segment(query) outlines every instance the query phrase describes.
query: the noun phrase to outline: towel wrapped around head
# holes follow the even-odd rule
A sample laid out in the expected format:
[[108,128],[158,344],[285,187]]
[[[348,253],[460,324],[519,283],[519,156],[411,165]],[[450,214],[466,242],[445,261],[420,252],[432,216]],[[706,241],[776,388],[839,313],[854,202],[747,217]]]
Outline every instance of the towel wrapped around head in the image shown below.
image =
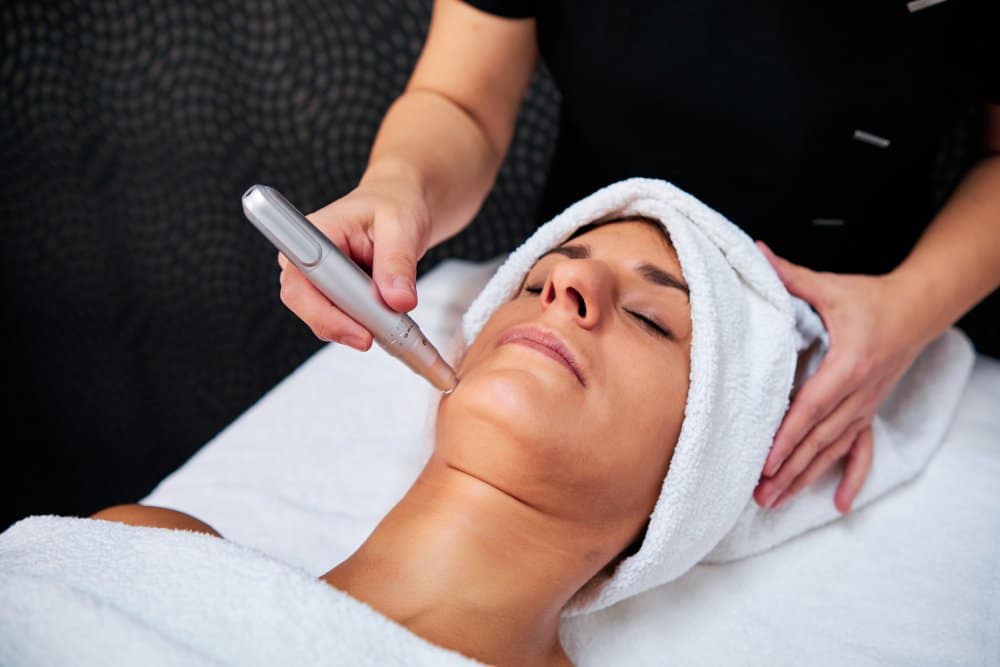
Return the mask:
[[[662,180],[633,178],[607,186],[576,203],[544,225],[511,254],[467,310],[462,322],[462,347],[471,343],[496,309],[512,297],[535,262],[585,224],[636,215],[659,220],[668,232],[690,291],[691,333],[689,387],[680,435],[641,547],[610,574],[599,575],[577,593],[563,611],[565,617],[593,611],[677,578],[703,560],[722,562],[756,553],[840,516],[833,504],[833,492],[840,474],[836,467],[776,510],[760,510],[751,497],[774,437],[789,404],[794,385],[814,371],[829,343],[820,319],[807,304],[789,294],[762,253],[742,230],[690,195]],[[889,489],[913,477],[925,465],[941,441],[973,364],[973,352],[967,339],[954,329],[931,344],[890,396],[873,425],[875,455],[871,472],[854,505],[858,509]]]

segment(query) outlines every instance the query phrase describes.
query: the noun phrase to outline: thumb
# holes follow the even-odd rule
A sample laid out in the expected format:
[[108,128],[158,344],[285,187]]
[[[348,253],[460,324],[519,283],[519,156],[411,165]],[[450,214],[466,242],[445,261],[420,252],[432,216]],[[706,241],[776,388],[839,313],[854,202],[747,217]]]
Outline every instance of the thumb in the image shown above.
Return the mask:
[[378,290],[384,301],[397,312],[406,312],[412,310],[417,304],[415,281],[416,272],[417,236],[415,227],[393,219],[375,220],[373,227],[373,261],[372,274]]
[[813,305],[822,300],[823,292],[823,281],[819,279],[815,272],[805,267],[798,265],[778,256],[763,242],[758,240],[756,243],[776,272],[787,290],[792,294]]

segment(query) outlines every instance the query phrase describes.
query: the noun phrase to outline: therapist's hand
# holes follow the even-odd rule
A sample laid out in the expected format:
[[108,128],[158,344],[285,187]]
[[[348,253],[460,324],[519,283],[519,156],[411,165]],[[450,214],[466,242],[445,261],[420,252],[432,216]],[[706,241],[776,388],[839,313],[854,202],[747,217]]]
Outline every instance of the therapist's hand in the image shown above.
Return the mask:
[[815,272],[774,255],[765,244],[757,242],[790,293],[803,299],[819,313],[829,334],[830,347],[816,373],[805,382],[792,401],[775,438],[753,497],[761,507],[778,507],[825,472],[839,460],[846,457],[843,476],[833,499],[839,512],[847,513],[870,471],[873,454],[871,423],[879,405],[929,342],[928,333],[919,331],[907,313],[917,306],[894,274],[875,276]]
[[[427,249],[430,231],[428,210],[418,187],[404,177],[364,177],[361,183],[345,196],[306,216],[318,228],[346,255],[362,267],[370,270],[379,293],[388,306],[398,312],[408,312],[418,304],[415,283],[417,262]],[[309,326],[315,335],[322,340],[339,342],[362,351],[369,349],[373,339],[371,332],[338,308],[304,277],[300,270],[279,251],[280,279],[280,298],[285,305]]]

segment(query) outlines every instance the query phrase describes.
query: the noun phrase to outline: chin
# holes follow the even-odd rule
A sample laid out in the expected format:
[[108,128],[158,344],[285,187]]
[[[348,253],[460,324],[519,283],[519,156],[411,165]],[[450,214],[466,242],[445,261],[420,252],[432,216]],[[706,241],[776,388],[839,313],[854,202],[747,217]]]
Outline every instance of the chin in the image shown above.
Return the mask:
[[544,370],[497,364],[478,366],[462,376],[461,380],[453,393],[441,402],[440,411],[458,410],[462,413],[459,420],[467,424],[474,422],[487,422],[523,441],[530,440],[551,429],[554,423],[561,423],[562,413],[566,408],[565,391],[557,378],[553,378]]

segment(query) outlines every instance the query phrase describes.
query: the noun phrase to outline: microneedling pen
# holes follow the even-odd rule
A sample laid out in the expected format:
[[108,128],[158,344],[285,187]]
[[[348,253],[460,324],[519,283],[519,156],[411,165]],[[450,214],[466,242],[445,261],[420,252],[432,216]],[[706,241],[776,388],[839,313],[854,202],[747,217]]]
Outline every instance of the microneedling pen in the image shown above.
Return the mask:
[[363,269],[345,255],[318,229],[277,191],[265,185],[253,185],[242,196],[244,212],[249,221],[283,253],[331,302],[372,333],[375,341],[390,355],[395,356],[445,394],[450,394],[458,382],[456,374],[407,314],[393,311],[378,297],[376,285]]

